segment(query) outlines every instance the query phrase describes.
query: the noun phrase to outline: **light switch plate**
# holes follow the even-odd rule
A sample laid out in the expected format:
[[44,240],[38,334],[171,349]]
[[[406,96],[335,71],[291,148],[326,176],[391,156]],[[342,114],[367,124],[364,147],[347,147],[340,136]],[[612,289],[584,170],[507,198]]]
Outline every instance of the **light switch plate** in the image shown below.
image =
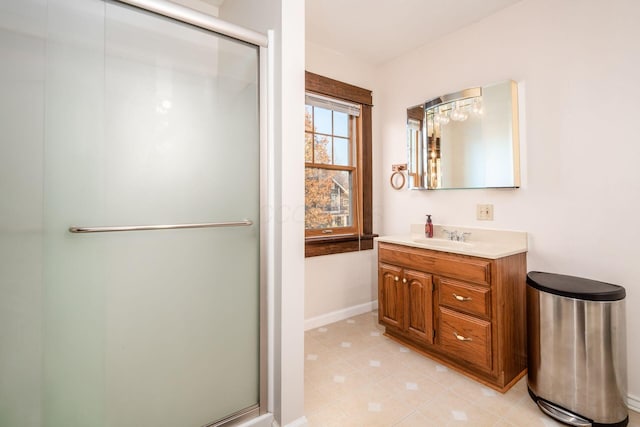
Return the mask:
[[477,215],[476,215],[478,220],[485,220],[492,221],[493,219],[493,205],[491,204],[477,204]]

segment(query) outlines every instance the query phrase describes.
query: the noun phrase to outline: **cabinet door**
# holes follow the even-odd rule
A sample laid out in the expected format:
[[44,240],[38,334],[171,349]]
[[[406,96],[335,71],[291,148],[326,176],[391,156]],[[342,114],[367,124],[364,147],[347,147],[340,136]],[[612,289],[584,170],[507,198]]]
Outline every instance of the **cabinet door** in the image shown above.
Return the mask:
[[433,343],[433,286],[432,275],[412,270],[404,270],[404,276],[406,297],[405,298],[405,318],[406,332],[422,342]]
[[403,329],[404,325],[404,292],[402,278],[402,268],[385,264],[380,264],[378,286],[379,322],[387,326]]

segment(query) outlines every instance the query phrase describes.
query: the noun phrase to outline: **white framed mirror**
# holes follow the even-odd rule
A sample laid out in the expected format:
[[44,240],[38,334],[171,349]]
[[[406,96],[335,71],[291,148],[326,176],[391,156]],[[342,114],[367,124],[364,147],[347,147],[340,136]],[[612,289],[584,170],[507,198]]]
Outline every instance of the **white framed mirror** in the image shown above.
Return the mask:
[[424,103],[407,109],[408,187],[412,189],[510,188],[520,187],[519,139],[517,83],[510,80],[494,84],[468,89],[434,98]]

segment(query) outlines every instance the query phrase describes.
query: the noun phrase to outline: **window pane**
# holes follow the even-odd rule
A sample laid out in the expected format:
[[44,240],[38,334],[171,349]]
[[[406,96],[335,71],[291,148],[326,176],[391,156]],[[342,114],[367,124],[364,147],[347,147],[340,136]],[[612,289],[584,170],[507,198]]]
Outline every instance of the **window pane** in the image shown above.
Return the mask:
[[332,134],[332,110],[324,109],[325,108],[314,107],[314,120],[315,132],[320,133],[328,134]]
[[334,112],[334,130],[333,134],[336,136],[349,137],[349,115],[346,113]]
[[352,188],[352,173],[348,171],[337,171],[318,168],[305,168],[305,227],[311,230],[316,229],[352,226],[352,202],[351,198]]
[[305,105],[305,130],[308,131],[313,131],[313,123],[312,118],[313,120],[312,111],[312,106],[308,105]]
[[332,160],[332,148],[331,137],[324,136],[320,135],[315,135],[314,142],[314,163],[327,164],[331,164]]
[[313,134],[311,133],[305,133],[305,162],[313,162],[313,149],[314,151],[313,142]]
[[334,160],[333,164],[343,166],[349,166],[349,149],[350,147],[349,140],[345,138],[339,138],[335,137],[333,146],[334,154]]

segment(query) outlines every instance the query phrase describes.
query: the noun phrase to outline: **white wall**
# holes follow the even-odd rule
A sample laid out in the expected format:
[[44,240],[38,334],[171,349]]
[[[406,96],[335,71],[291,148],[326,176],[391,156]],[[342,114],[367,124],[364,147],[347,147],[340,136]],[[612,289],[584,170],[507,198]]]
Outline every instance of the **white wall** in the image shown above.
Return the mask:
[[176,3],[207,14],[218,17],[219,10],[218,6],[213,5],[202,0],[170,0],[171,2]]
[[[307,327],[314,327],[335,320],[371,306],[371,303],[377,299],[376,250],[365,251],[306,258],[305,263],[305,316]],[[375,69],[372,65],[341,54],[312,43],[306,43],[306,70],[321,75],[373,91],[374,107],[372,113],[374,128],[377,121],[377,92],[375,86]],[[374,188],[373,230],[375,234],[380,223],[380,205],[376,202],[381,199]],[[374,183],[379,182],[377,175],[380,169],[374,159]],[[373,146],[377,144],[374,131]]]
[[271,386],[271,408],[279,425],[305,426],[303,377],[304,373],[304,217],[292,214],[300,211],[304,212],[304,169],[301,161],[304,157],[304,145],[299,143],[304,133],[304,122],[290,119],[304,116],[304,3],[296,0],[232,0],[224,3],[220,8],[220,18],[263,33],[274,29],[274,41],[271,47],[274,51],[274,88],[270,95],[273,103],[273,154],[274,168],[271,173],[273,180],[272,206],[266,208],[271,214],[269,221],[275,230],[275,240],[273,244],[273,292],[272,296],[273,320],[273,358],[274,380]]
[[[409,223],[423,221],[425,212],[433,214],[435,223],[528,231],[529,235],[528,269],[575,275],[622,285],[627,291],[628,366],[630,403],[636,408],[640,407],[640,346],[636,332],[640,327],[640,312],[634,308],[640,304],[640,263],[637,259],[640,234],[637,217],[640,210],[640,141],[638,128],[640,57],[640,3],[635,0],[618,0],[605,3],[594,0],[525,0],[486,19],[388,63],[377,74],[376,118],[380,126],[373,137],[381,142],[382,174],[374,185],[382,190],[382,226],[375,231],[387,234],[407,232]],[[515,79],[525,91],[520,104],[525,121],[521,130],[522,188],[514,190],[393,191],[388,183],[388,171],[392,163],[405,162],[405,108],[441,94],[505,79]],[[493,203],[495,221],[481,222],[475,219],[476,203]]]

